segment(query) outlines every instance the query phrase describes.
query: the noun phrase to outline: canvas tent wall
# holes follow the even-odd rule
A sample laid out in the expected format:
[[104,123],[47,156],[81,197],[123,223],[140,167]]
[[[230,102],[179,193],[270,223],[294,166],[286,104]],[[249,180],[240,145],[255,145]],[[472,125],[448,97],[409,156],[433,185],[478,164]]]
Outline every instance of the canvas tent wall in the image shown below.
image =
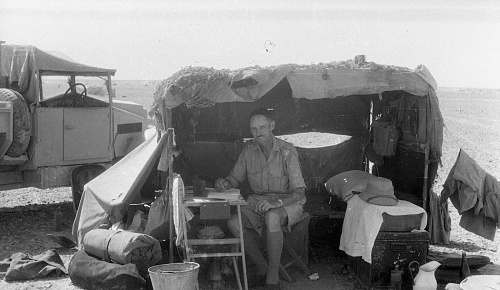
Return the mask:
[[[384,166],[379,169],[380,175],[391,178],[397,190],[404,191],[423,205],[434,178],[434,173],[441,155],[443,122],[435,90],[438,84],[423,64],[414,69],[378,64],[371,62],[349,60],[340,62],[304,66],[292,64],[265,68],[256,67],[232,71],[193,67],[184,68],[159,84],[155,96],[155,102],[149,114],[155,115],[159,126],[175,128],[177,145],[182,154],[175,160],[174,169],[183,176],[188,184],[195,173],[210,182],[230,171],[243,145],[244,139],[251,137],[248,127],[248,116],[253,109],[260,107],[274,108],[277,125],[275,135],[294,135],[313,132],[328,133],[334,136],[351,136],[343,143],[317,148],[298,147],[299,157],[307,187],[308,203],[324,199],[326,193],[321,191],[321,185],[329,178],[338,173],[354,169],[365,170],[368,166],[365,150],[370,143],[370,122],[394,102],[399,102],[400,116],[410,118],[413,123],[410,136],[405,136],[400,141],[397,155],[386,159]],[[430,171],[426,179],[426,159],[430,161]],[[408,124],[403,118],[400,127]]]
[[77,242],[80,247],[83,243],[83,238],[86,233],[103,225],[107,228],[114,224],[123,220],[127,213],[126,208],[128,204],[141,201],[142,194],[142,190],[150,185],[151,180],[150,177],[154,176],[162,151],[164,152],[167,141],[167,134],[163,134],[159,139],[157,135],[151,136],[144,142],[103,173],[92,180],[85,185],[81,200],[73,224],[73,237]]

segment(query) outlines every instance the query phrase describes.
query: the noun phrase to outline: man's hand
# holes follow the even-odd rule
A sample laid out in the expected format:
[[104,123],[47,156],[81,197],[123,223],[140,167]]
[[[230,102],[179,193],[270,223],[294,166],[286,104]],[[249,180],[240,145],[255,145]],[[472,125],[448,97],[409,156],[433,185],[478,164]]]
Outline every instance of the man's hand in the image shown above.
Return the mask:
[[223,191],[231,188],[231,185],[229,181],[223,178],[218,178],[215,183],[215,187],[216,191],[220,192],[224,192]]
[[281,203],[280,203],[276,200],[269,202],[271,201],[264,200],[260,200],[257,204],[255,209],[258,213],[262,214],[273,208],[277,208],[281,207]]

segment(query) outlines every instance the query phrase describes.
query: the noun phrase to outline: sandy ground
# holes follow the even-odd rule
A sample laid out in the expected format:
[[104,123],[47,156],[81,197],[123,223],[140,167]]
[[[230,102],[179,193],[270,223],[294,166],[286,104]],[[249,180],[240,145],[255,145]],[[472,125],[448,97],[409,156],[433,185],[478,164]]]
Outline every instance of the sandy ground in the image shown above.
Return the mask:
[[[439,176],[434,187],[435,192],[440,192],[443,184],[461,148],[477,161],[481,167],[498,179],[500,178],[500,129],[500,90],[445,89],[437,91],[445,121],[442,167],[438,171]],[[70,237],[74,215],[71,203],[71,192],[69,188],[63,188],[43,190],[29,188],[17,190],[0,192],[0,259],[4,259],[16,252],[23,252],[33,255],[39,254],[51,248],[56,248],[66,264],[76,250],[61,248],[45,238],[46,233],[54,233],[52,224],[53,210],[57,207],[61,207],[64,216],[62,232],[57,233]],[[335,250],[329,251],[325,247],[317,246],[315,254],[310,257],[310,267],[313,273],[319,273],[320,280],[312,281],[304,274],[297,270],[293,270],[293,276],[298,279],[295,283],[282,283],[284,289],[362,289],[351,275],[343,273],[343,260],[335,254]],[[450,215],[452,219],[451,245],[432,245],[431,250],[438,252],[456,252],[465,251],[469,254],[479,254],[489,257],[492,263],[480,269],[482,274],[500,274],[500,262],[499,243],[486,240],[462,229],[458,224],[460,216],[450,202]],[[117,98],[137,102],[149,109],[156,82],[150,81],[114,81]],[[80,289],[72,284],[68,276],[57,278],[50,278],[33,281],[9,283],[0,280],[0,289],[67,289],[71,290]],[[234,284],[203,284],[203,289],[234,289]],[[497,241],[500,236],[500,230],[497,230]],[[444,289],[444,285],[440,285],[438,289]],[[202,280],[203,271],[199,275]]]

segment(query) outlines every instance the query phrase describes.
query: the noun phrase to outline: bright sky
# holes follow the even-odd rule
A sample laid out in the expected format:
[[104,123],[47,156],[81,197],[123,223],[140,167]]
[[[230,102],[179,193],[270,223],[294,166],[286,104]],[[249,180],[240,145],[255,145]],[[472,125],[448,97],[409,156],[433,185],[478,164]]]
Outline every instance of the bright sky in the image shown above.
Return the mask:
[[364,54],[367,60],[379,63],[415,68],[420,64],[425,64],[441,87],[500,88],[500,1],[409,1],[405,0],[343,1],[302,1],[238,0],[178,1],[156,0],[133,1],[119,0],[0,0],[0,39],[9,44],[34,45],[43,50],[62,52],[77,61],[90,65],[118,69],[115,79],[142,80],[163,80],[185,66],[202,66],[233,69],[256,65],[264,66],[289,63],[305,64],[353,59],[355,55]]

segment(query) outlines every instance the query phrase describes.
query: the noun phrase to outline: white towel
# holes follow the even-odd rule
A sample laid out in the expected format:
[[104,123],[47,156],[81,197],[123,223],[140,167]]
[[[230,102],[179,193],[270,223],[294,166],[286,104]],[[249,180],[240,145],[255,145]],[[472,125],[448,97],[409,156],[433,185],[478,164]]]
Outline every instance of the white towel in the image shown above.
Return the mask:
[[407,201],[399,200],[398,204],[394,206],[380,206],[371,204],[363,201],[356,195],[349,200],[344,220],[339,249],[344,251],[347,254],[354,257],[361,256],[363,260],[371,264],[371,255],[373,246],[383,221],[382,213],[386,213],[394,216],[403,215],[410,215],[423,213],[420,230],[424,230],[427,224],[427,214],[424,209]]
[[[176,245],[179,246],[182,244],[184,236],[184,226],[187,226],[187,222],[191,220],[194,216],[190,210],[185,206],[184,206],[183,202],[185,195],[184,185],[180,175],[176,173],[173,179],[172,193],[173,201],[172,200],[173,208],[173,216],[174,224],[176,235]],[[184,220],[186,222],[181,222]]]

